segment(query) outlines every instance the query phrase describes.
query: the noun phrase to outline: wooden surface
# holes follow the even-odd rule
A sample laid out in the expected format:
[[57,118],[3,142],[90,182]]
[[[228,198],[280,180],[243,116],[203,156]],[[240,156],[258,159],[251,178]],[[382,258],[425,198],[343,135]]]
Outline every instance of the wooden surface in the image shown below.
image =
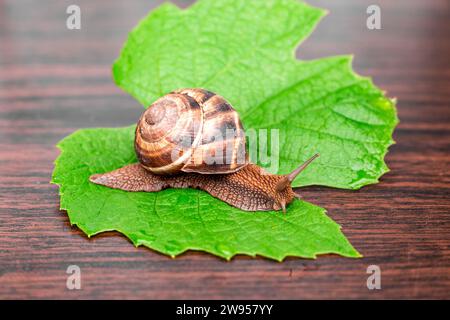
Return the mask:
[[[282,263],[240,256],[228,262],[200,252],[188,252],[175,260],[143,248],[136,249],[123,237],[115,233],[103,234],[88,240],[77,228],[71,228],[65,212],[59,212],[58,187],[49,184],[54,160],[58,154],[55,143],[78,128],[123,126],[135,122],[142,110],[138,103],[114,85],[111,79],[110,66],[117,56],[128,31],[152,8],[157,5],[158,1],[75,1],[82,8],[82,29],[74,32],[65,28],[65,9],[73,1],[0,1],[0,298],[270,298],[450,298],[450,158],[450,41],[449,2],[445,0],[423,1],[376,1],[382,8],[382,30],[369,31],[365,25],[367,7],[373,1],[310,1],[314,4],[330,9],[330,13],[298,51],[298,57],[308,59],[337,54],[355,53],[354,66],[360,74],[373,76],[375,83],[398,100],[398,111],[401,122],[394,135],[396,142],[386,159],[391,171],[381,178],[380,184],[365,187],[357,192],[314,187],[303,189],[304,199],[328,209],[330,217],[343,226],[343,230],[353,244],[365,257],[361,259],[348,259],[330,255],[311,260],[290,258]],[[82,291],[66,290],[66,268],[72,264],[80,265],[82,275]],[[369,291],[366,286],[366,268],[373,263],[381,267],[382,290]],[[177,1],[184,8],[190,1]]]

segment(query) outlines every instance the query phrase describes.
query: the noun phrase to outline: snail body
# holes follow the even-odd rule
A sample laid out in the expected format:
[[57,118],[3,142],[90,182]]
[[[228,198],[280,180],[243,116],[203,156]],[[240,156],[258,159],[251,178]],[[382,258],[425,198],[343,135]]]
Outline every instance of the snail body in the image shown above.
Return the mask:
[[291,189],[291,183],[300,172],[319,155],[315,155],[288,175],[279,175],[269,174],[255,164],[249,163],[245,148],[245,133],[237,112],[233,108],[224,98],[204,89],[182,89],[173,92],[159,99],[144,112],[138,121],[135,134],[135,149],[139,163],[128,165],[108,173],[91,175],[90,181],[97,184],[127,191],[137,191],[154,192],[169,188],[195,188],[204,190],[213,196],[237,208],[248,211],[286,210],[286,206],[298,195]]

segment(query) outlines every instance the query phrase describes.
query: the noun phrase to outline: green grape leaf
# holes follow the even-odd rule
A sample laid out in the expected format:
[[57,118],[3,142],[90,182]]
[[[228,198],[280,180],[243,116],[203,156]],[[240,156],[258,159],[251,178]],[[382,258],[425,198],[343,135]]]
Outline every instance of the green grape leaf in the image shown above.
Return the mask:
[[277,212],[260,212],[250,213],[236,209],[200,190],[188,189],[168,189],[158,193],[130,192],[111,189],[90,183],[88,179],[91,174],[109,171],[137,161],[133,148],[134,126],[117,129],[84,129],[76,132],[62,140],[58,145],[61,153],[57,160],[52,182],[60,185],[61,209],[67,210],[71,223],[76,225],[89,236],[108,230],[116,230],[124,234],[137,246],[142,245],[171,256],[175,256],[189,249],[205,251],[227,259],[237,254],[258,255],[281,261],[287,256],[315,258],[317,254],[334,253],[349,257],[359,257],[359,253],[352,247],[340,230],[340,226],[326,216],[323,209],[303,201],[297,200],[289,206],[288,214]]
[[[269,151],[279,155],[278,174],[287,173],[315,152],[322,154],[295,182],[293,186],[320,185],[353,189],[375,182],[388,170],[384,160],[397,119],[394,103],[368,80],[357,75],[351,69],[351,57],[341,56],[308,61],[296,60],[293,53],[296,46],[310,34],[325,12],[295,0],[242,1],[236,0],[200,0],[188,9],[182,10],[171,4],[164,4],[149,14],[130,34],[113,68],[114,81],[146,107],[161,96],[177,88],[200,87],[219,93],[232,103],[239,113],[246,130],[271,130],[279,133],[279,143],[270,141],[268,145],[278,145],[278,150],[260,146],[259,151]],[[87,180],[91,174],[110,171],[137,160],[133,148],[133,127],[117,129],[93,129],[77,131],[59,143],[61,153],[56,161],[52,181],[60,186],[61,208],[67,210],[70,220],[90,236],[104,231],[115,230],[124,234],[136,245],[143,245],[173,257],[189,249],[205,251],[228,259],[237,254],[259,255],[278,260],[291,256],[312,258],[319,254],[334,253],[349,257],[360,256],[342,234],[338,225],[326,216],[324,209],[296,199],[290,206],[286,215],[276,212],[249,213],[233,208],[202,191],[186,189],[171,189],[156,193],[126,192],[92,184]],[[254,161],[267,166],[262,159],[257,157]]]

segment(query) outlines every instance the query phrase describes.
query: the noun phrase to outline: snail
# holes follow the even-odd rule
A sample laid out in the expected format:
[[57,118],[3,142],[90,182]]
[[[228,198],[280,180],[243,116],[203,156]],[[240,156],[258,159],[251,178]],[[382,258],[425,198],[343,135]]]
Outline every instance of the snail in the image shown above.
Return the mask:
[[286,210],[286,206],[298,196],[291,187],[292,182],[318,155],[317,153],[289,174],[285,175],[269,174],[257,165],[249,162],[246,152],[245,133],[237,112],[224,98],[212,92],[202,89],[181,89],[172,92],[155,101],[141,116],[136,126],[134,147],[139,162],[125,166],[112,172],[90,175],[90,181],[96,184],[127,191],[136,191],[155,192],[167,188],[194,188],[201,189],[232,206],[248,211]]

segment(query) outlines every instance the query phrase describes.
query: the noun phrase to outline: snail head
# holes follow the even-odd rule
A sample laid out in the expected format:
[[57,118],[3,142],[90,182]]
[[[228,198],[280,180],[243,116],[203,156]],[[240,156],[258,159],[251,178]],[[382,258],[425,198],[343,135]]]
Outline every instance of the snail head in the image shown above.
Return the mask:
[[291,185],[292,183],[299,174],[312,162],[320,155],[317,153],[314,155],[290,173],[281,177],[281,178],[278,182],[275,187],[275,205],[274,209],[277,210],[281,209],[286,213],[286,205],[292,201],[294,197],[300,197],[292,190]]

